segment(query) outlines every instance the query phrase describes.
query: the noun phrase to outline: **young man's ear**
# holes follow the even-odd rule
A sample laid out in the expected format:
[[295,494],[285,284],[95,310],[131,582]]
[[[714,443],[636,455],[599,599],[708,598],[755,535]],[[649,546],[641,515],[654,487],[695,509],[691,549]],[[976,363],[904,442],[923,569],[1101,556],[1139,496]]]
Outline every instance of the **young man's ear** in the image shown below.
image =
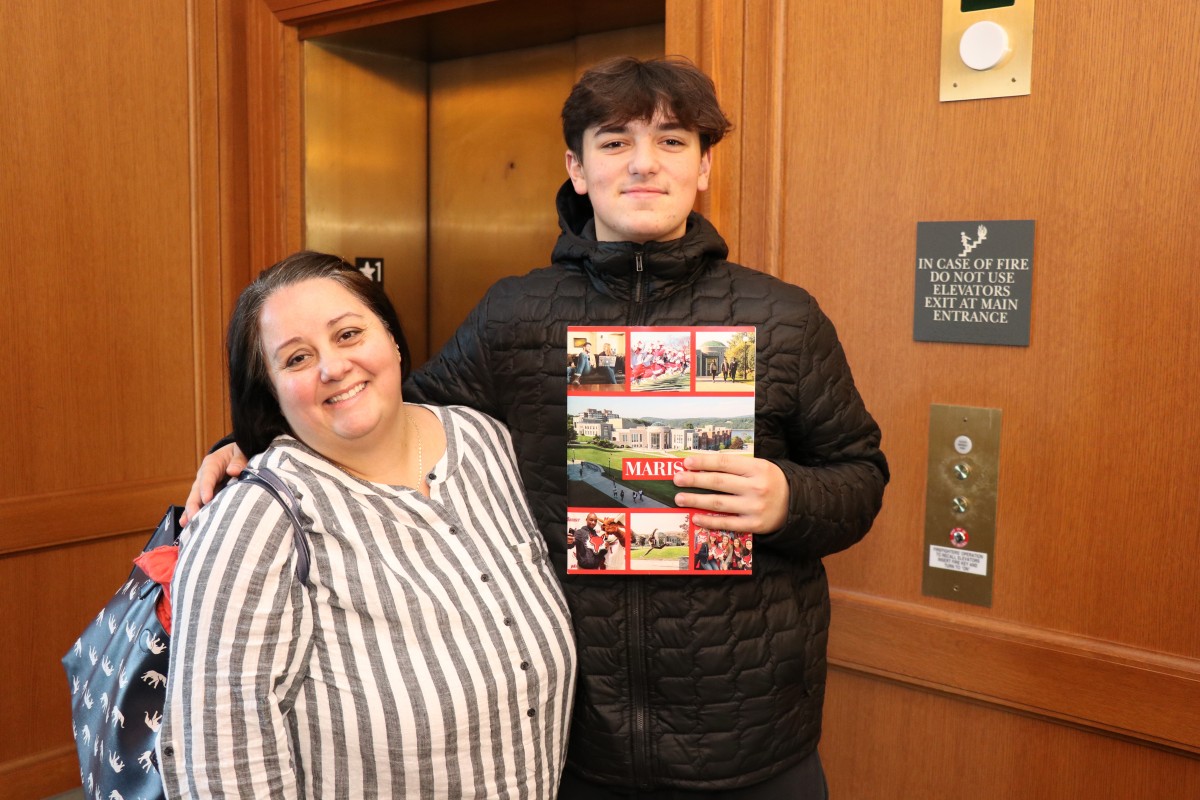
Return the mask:
[[697,191],[702,192],[706,191],[709,185],[712,163],[712,150],[710,146],[708,150],[702,153],[697,180]]
[[582,159],[571,150],[569,148],[565,154],[565,162],[567,171],[570,179],[577,194],[582,195],[587,195],[587,184],[582,163]]

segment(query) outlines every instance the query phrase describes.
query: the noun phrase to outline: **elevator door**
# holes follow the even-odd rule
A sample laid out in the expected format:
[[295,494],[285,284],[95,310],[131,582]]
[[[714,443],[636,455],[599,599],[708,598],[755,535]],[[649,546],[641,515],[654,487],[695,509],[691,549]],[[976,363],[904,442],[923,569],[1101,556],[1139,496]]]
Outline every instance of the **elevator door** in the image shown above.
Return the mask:
[[614,55],[655,56],[664,52],[661,23],[573,36],[550,44],[436,60],[388,51],[375,40],[369,48],[311,39],[305,46],[305,243],[308,248],[336,253],[347,259],[383,259],[384,285],[397,308],[417,365],[439,349],[495,280],[547,265],[558,230],[553,198],[566,177],[560,115],[562,103],[579,74],[590,65]]

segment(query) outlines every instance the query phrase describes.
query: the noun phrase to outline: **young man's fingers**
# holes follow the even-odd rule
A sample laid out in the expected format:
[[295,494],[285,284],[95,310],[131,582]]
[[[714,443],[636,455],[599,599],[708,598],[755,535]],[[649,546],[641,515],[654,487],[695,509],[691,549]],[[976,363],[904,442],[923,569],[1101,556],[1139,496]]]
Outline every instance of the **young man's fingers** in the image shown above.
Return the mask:
[[692,522],[695,526],[708,529],[732,532],[739,532],[758,533],[759,529],[755,526],[753,518],[738,516],[712,515],[698,513],[693,513]]
[[686,470],[697,472],[715,472],[739,475],[748,475],[753,471],[755,459],[742,455],[732,455],[720,453],[706,453],[708,454],[690,455],[684,459],[684,466]]
[[227,446],[230,450],[230,459],[225,469],[225,474],[231,477],[235,477],[239,476],[245,467],[248,466],[248,459],[236,444],[233,443]]
[[737,494],[745,489],[746,480],[738,474],[718,471],[688,471],[676,473],[674,480],[675,485],[680,488],[688,488],[701,489],[729,494]]
[[248,462],[234,443],[220,448],[206,456],[201,463],[185,503],[185,511],[181,518],[181,524],[186,525],[202,507],[210,502],[228,476],[233,477],[239,475]]

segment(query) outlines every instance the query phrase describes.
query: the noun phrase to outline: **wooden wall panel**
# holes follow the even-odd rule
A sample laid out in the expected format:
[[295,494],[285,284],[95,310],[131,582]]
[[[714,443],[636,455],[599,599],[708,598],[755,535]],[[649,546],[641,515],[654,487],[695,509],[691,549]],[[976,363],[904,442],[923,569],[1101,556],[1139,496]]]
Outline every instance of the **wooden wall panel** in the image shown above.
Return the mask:
[[71,691],[60,661],[78,636],[129,576],[131,554],[137,554],[149,533],[138,533],[95,542],[0,557],[0,602],[5,610],[0,627],[5,642],[20,644],[0,648],[0,674],[7,677],[7,686],[0,696],[0,797],[24,800],[48,796],[79,785],[79,766],[72,737],[69,699]]
[[1077,728],[1045,724],[1042,720],[974,703],[960,702],[929,691],[902,687],[867,676],[834,669],[830,675],[822,756],[833,796],[855,800],[895,800],[913,798],[924,800],[1011,800],[1025,797],[1040,800],[1178,800],[1200,796],[1200,762],[1117,738],[1097,736]]
[[[0,179],[0,218],[5,219],[6,253],[0,279],[6,313],[0,317],[0,339],[20,344],[12,366],[21,390],[0,397],[0,419],[5,420],[7,456],[0,460],[0,502],[91,486],[119,486],[193,471],[196,394],[191,379],[163,380],[192,362],[190,167],[188,24],[184,3],[160,4],[108,26],[60,25],[74,5],[48,3],[6,8],[0,107],[14,111],[0,118],[0,134],[9,156]],[[109,2],[95,10],[104,17],[121,18],[124,4]]]
[[78,785],[66,679],[58,659],[128,574],[132,559],[169,502],[184,499],[200,453],[225,427],[222,331],[236,275],[245,273],[246,230],[244,104],[224,89],[245,83],[234,54],[244,50],[244,5],[210,0],[178,0],[139,6],[104,0],[85,8],[57,1],[6,7],[0,18],[0,102],[5,161],[0,177],[0,206],[6,258],[0,264],[0,334],[16,357],[9,363],[17,384],[0,399],[0,637],[7,645],[0,657],[0,798],[37,798]]
[[[1163,2],[1154,14],[1134,13],[1145,4],[1111,0],[1084,21],[1049,3],[1039,7],[1032,97],[944,104],[936,102],[938,20],[879,2],[868,26],[847,8],[789,4],[789,31],[825,30],[788,51],[788,75],[823,75],[823,80],[797,82],[784,99],[789,171],[782,228],[787,276],[813,290],[839,324],[860,383],[881,421],[896,474],[877,534],[833,563],[834,575],[848,588],[918,600],[926,415],[933,401],[998,407],[1004,410],[994,608],[989,611],[947,607],[1193,658],[1200,657],[1200,632],[1188,622],[1197,603],[1188,597],[1200,540],[1167,534],[1194,519],[1200,503],[1189,478],[1200,466],[1200,452],[1176,446],[1200,435],[1191,374],[1200,363],[1196,305],[1179,299],[1198,292],[1189,201],[1200,179],[1195,132],[1200,113],[1171,99],[1200,89],[1200,70],[1187,58],[1200,9]],[[918,219],[1037,219],[1031,346],[1015,348],[913,343],[911,333],[914,238]],[[1101,56],[1082,52],[1084,42],[1108,42]],[[1099,59],[1090,78],[1080,75],[1077,61]],[[898,44],[889,61],[879,58],[886,41]],[[895,568],[907,551],[911,569]],[[1112,86],[1096,85],[1095,75],[1106,75]]]

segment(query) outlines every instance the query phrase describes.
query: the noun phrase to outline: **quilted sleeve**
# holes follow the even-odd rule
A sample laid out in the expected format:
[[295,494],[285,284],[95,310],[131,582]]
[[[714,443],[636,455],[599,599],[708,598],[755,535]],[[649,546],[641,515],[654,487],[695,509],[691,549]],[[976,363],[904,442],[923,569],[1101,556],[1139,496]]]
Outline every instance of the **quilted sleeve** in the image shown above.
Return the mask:
[[497,393],[494,389],[494,364],[489,352],[487,329],[489,324],[488,312],[497,288],[493,287],[472,311],[441,350],[419,369],[410,375],[403,388],[404,400],[437,405],[465,405],[497,418],[504,418],[496,406]]
[[756,544],[796,558],[819,558],[844,550],[859,541],[869,530],[881,506],[889,471],[885,457],[880,449],[881,433],[859,394],[833,324],[810,296],[807,320],[790,363],[795,365],[794,392],[785,421],[787,458],[770,458],[786,475],[790,491],[787,521],[781,531],[758,538]]
[[313,628],[304,590],[294,576],[295,551],[290,522],[283,509],[262,487],[239,483],[219,495],[186,534],[173,582],[173,625],[171,664],[158,753],[165,786],[169,797],[265,797],[290,798],[300,796],[286,720],[302,681]]

